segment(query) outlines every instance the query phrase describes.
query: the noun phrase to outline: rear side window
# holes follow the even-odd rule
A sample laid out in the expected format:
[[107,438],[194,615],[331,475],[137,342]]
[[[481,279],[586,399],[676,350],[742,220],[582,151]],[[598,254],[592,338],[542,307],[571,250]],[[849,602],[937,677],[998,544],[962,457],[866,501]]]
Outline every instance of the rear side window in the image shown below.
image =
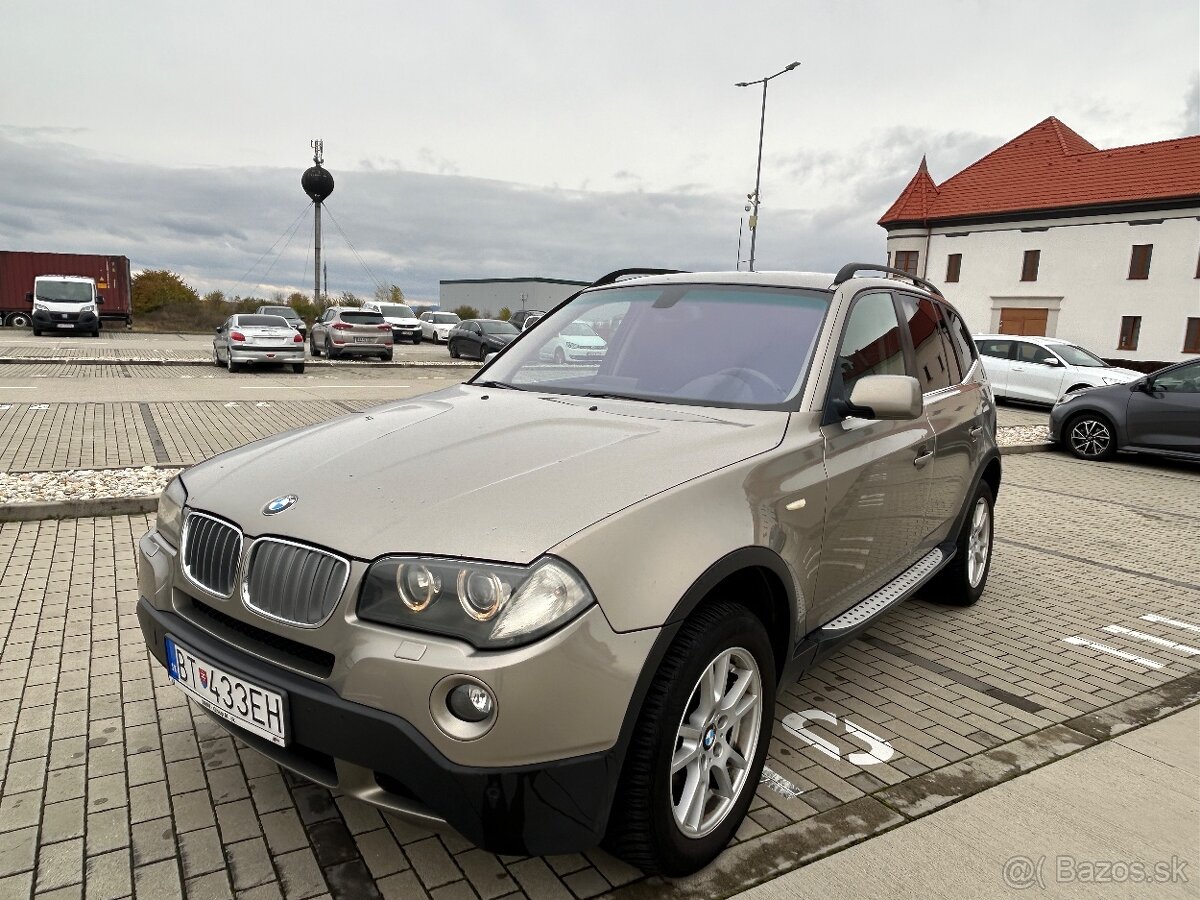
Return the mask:
[[1012,347],[1012,341],[1008,340],[984,340],[977,343],[980,356],[1004,359],[1009,359]]
[[932,301],[924,297],[919,298],[904,294],[899,294],[900,304],[912,341],[916,371],[912,373],[920,382],[923,394],[946,388],[959,380],[957,370],[952,374],[950,368],[950,351],[942,339],[940,321],[935,307]]
[[882,374],[905,375],[906,371],[901,333],[890,293],[870,293],[857,297],[850,314],[837,359],[833,387],[834,395],[848,400],[854,384],[861,376]]
[[958,361],[961,374],[960,379],[965,378],[977,356],[975,346],[972,341],[964,323],[958,315],[947,307],[940,307],[946,327],[951,346],[954,351]]
[[348,311],[341,314],[341,319],[345,322],[352,324],[379,324],[384,322],[383,317],[379,312],[361,311]]

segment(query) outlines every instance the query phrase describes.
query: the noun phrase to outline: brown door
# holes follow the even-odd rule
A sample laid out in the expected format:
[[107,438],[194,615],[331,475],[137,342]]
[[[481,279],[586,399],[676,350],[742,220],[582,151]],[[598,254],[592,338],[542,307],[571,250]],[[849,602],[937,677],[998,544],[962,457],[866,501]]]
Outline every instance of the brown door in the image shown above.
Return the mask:
[[1048,308],[1002,308],[1000,320],[999,333],[1003,334],[1023,336],[1046,336]]

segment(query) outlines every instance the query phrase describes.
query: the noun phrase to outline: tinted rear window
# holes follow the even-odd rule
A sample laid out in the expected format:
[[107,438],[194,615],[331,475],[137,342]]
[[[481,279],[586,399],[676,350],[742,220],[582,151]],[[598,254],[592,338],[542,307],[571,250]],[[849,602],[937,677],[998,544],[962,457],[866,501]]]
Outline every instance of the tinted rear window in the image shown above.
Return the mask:
[[254,326],[265,327],[289,327],[287,321],[280,316],[262,314],[264,315],[242,315],[238,317],[238,325],[244,327],[250,327]]
[[348,311],[341,313],[340,317],[343,321],[352,324],[377,324],[385,322],[381,313],[365,311]]

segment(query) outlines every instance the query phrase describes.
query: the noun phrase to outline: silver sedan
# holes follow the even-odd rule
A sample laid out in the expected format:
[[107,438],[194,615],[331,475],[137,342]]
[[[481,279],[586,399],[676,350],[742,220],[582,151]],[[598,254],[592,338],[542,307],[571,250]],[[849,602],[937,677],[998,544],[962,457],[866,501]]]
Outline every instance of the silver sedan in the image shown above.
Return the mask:
[[305,368],[305,346],[303,336],[281,316],[261,314],[238,314],[231,317],[217,329],[213,341],[213,364],[219,366],[225,365],[230,372],[235,372],[244,364],[290,364],[296,373],[303,373]]

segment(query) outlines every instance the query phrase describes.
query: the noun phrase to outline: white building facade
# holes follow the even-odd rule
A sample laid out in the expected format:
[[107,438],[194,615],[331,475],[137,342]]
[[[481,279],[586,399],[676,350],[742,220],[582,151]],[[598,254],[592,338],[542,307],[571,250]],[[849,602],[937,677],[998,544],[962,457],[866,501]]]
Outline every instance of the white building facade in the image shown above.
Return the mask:
[[933,281],[963,314],[973,333],[1008,333],[1053,336],[1073,341],[1107,359],[1166,363],[1200,355],[1200,137],[1101,152],[1051,118],[937,187],[924,165],[880,223],[887,229],[888,264]]
[[463,305],[468,305],[494,317],[506,306],[513,314],[522,309],[548,310],[590,283],[563,279],[529,277],[519,278],[441,280],[439,287],[439,303],[442,310],[452,310]]

